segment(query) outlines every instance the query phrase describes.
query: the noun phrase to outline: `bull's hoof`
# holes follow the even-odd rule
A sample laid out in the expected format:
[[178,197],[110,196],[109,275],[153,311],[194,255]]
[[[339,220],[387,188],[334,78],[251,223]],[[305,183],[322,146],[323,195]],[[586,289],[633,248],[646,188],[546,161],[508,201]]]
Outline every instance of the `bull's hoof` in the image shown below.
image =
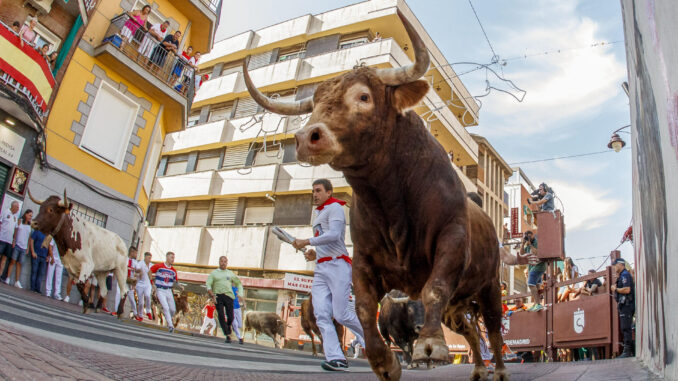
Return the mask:
[[387,361],[382,365],[373,366],[373,371],[377,376],[379,380],[386,381],[399,381],[402,373],[402,369],[400,364],[397,358],[393,352],[390,352],[390,361]]
[[508,370],[505,368],[503,369],[496,369],[494,373],[493,381],[509,381],[510,379]]
[[427,338],[419,338],[415,344],[412,357],[414,362],[424,362],[449,363],[449,351],[444,339],[436,337],[429,337]]
[[483,366],[475,366],[475,367],[471,375],[470,380],[473,381],[486,380],[489,374],[488,370]]

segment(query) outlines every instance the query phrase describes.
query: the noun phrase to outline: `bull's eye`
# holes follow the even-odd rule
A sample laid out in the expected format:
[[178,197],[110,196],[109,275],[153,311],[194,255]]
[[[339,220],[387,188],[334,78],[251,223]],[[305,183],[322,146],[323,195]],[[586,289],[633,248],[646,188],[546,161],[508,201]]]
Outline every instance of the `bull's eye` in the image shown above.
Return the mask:
[[369,95],[367,94],[363,94],[360,96],[360,100],[363,102],[368,102],[369,100]]

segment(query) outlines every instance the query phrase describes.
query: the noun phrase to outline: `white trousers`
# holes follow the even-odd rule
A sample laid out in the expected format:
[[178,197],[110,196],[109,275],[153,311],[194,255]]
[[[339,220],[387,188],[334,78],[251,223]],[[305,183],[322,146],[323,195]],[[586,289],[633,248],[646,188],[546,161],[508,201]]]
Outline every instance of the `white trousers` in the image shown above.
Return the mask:
[[[117,312],[121,299],[120,290],[116,278],[114,277],[112,282],[112,287],[115,292],[115,299],[114,312]],[[130,286],[126,301],[129,301],[131,306],[131,311],[136,315],[137,308],[137,304],[134,298],[134,288]],[[123,308],[124,310],[124,305]]]
[[156,294],[159,301],[163,309],[163,313],[167,326],[173,328],[173,319],[172,319],[176,312],[176,308],[172,291],[171,289],[165,289],[157,288]]
[[330,261],[317,264],[314,275],[314,280],[312,288],[312,299],[315,317],[323,339],[323,344],[326,360],[346,360],[343,352],[332,319],[333,318],[340,324],[352,331],[362,346],[364,346],[364,333],[354,309],[348,309],[350,291],[352,280],[352,266],[342,259],[335,259]]
[[232,324],[232,329],[238,339],[242,339],[242,335],[241,331],[242,325],[242,312],[241,308],[234,308],[233,311],[233,316],[234,318]]
[[47,268],[46,277],[46,284],[45,288],[46,296],[51,298],[52,294],[52,290],[54,290],[54,298],[60,298],[61,286],[63,274],[63,266],[60,258],[57,254],[54,257],[54,264],[48,264]]
[[147,285],[138,283],[136,286],[137,295],[139,300],[138,306],[137,307],[138,315],[143,315],[147,313],[150,313],[151,309],[151,288],[150,284]]
[[204,334],[205,328],[206,330],[209,325],[209,328],[208,335],[212,335],[213,329],[217,328],[216,327],[216,322],[214,318],[209,318],[205,315],[203,322],[200,332],[200,334]]

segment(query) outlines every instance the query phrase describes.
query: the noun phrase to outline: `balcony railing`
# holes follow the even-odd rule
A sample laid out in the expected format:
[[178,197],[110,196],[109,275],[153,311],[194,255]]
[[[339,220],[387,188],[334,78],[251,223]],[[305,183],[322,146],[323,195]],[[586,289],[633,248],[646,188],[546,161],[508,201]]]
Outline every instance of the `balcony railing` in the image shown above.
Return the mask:
[[139,24],[127,14],[123,14],[112,19],[109,27],[102,42],[113,45],[125,55],[136,62],[148,72],[172,88],[181,95],[192,101],[195,91],[195,69],[180,53],[166,49],[162,42],[147,30],[146,26]]
[[222,0],[200,0],[201,2],[210,8],[210,10],[214,11],[216,13],[219,8],[220,4]]
[[16,93],[24,96],[39,118],[44,119],[48,112],[47,106],[55,84],[55,80],[50,67],[45,58],[31,44],[24,42],[22,47],[20,36],[4,23],[0,22],[0,81]]

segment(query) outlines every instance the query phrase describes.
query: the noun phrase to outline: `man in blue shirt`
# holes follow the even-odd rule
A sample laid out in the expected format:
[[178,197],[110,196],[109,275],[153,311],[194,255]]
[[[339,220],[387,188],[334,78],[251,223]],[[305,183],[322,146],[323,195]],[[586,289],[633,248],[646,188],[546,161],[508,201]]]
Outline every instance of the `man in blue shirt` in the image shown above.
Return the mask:
[[41,292],[41,286],[44,280],[48,259],[51,255],[51,249],[50,245],[45,245],[48,247],[43,247],[43,242],[45,238],[44,234],[38,230],[33,230],[29,239],[28,245],[32,260],[31,273],[31,281],[30,286],[31,290],[37,293]]
[[[242,328],[242,311],[241,306],[238,299],[239,295],[238,294],[238,288],[235,286],[231,286],[235,297],[233,300],[233,317],[232,328],[235,334],[239,341],[239,344],[244,344],[244,342],[241,330]],[[245,307],[243,305],[243,310]]]
[[634,357],[634,345],[632,331],[633,318],[635,311],[635,304],[634,297],[635,291],[634,282],[632,277],[625,267],[626,262],[623,258],[618,258],[614,261],[613,266],[618,276],[616,284],[611,286],[610,290],[615,293],[620,321],[620,327],[623,337],[623,353],[617,358]]

